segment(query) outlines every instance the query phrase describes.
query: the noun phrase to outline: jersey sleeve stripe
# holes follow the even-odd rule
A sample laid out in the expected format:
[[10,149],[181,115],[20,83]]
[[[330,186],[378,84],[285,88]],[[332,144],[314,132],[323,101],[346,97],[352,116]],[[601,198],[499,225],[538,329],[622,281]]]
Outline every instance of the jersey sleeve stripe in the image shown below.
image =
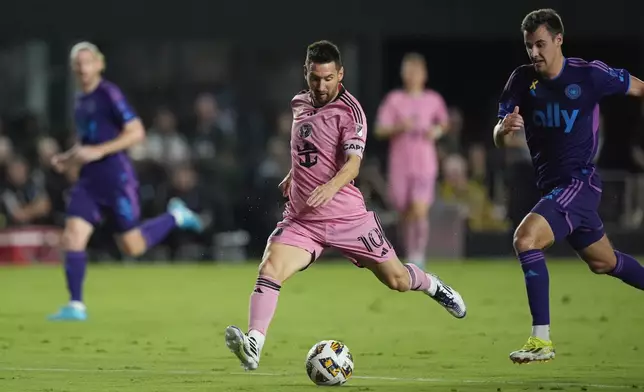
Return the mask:
[[574,60],[576,61],[570,60],[569,64],[574,67],[591,67],[596,68],[608,73],[610,70],[608,66],[604,63],[597,61],[590,62],[586,62],[582,60]]
[[589,63],[587,64],[569,64],[573,67],[577,67],[594,68],[600,70],[605,73],[609,73],[610,72],[609,69],[603,66],[596,64]]
[[364,124],[362,114],[360,109],[358,105],[354,100],[350,98],[345,95],[344,95],[340,97],[340,100],[350,107],[351,109],[352,114],[356,123],[360,124]]

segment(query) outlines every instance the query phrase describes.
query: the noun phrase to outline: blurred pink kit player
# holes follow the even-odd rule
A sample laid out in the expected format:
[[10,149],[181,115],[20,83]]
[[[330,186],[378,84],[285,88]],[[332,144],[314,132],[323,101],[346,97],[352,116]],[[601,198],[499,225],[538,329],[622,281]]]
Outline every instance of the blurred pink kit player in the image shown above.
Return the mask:
[[286,207],[283,221],[279,222],[269,241],[295,246],[307,250],[312,256],[312,261],[319,257],[325,247],[335,247],[358,266],[360,259],[381,262],[394,258],[396,254],[386,238],[375,213],[367,211],[362,194],[353,182],[341,188],[328,203],[314,208],[308,205],[307,201],[318,186],[329,182],[340,170],[345,163],[348,155],[356,155],[361,158],[364,153],[367,133],[366,118],[359,102],[340,84],[338,95],[333,101],[318,109],[312,103],[310,93],[306,91],[295,96],[291,103],[294,116],[291,137],[291,155],[292,159],[291,182],[288,191],[289,202]]
[[441,136],[448,123],[448,112],[444,101],[439,93],[425,88],[427,77],[425,60],[421,55],[413,53],[405,56],[402,63],[401,72],[404,88],[391,91],[384,99],[378,111],[376,135],[390,138],[389,157],[389,198],[402,217],[401,228],[408,260],[418,265],[424,264],[429,231],[429,222],[428,211],[434,199],[435,185],[439,165],[434,140]]

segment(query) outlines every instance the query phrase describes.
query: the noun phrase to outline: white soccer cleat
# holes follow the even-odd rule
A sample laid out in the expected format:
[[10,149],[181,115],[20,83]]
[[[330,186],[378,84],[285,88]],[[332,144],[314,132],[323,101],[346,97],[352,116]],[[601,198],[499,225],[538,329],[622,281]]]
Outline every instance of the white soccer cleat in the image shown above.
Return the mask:
[[437,286],[436,291],[433,295],[426,291],[424,292],[446,309],[451,314],[458,319],[466,317],[466,305],[461,295],[455,290],[443,282],[436,276],[432,274],[427,275],[436,282]]
[[255,370],[259,367],[260,353],[260,348],[256,339],[245,334],[236,326],[227,326],[225,333],[225,338],[226,346],[237,356],[245,370]]
[[509,357],[511,361],[518,364],[522,364],[534,362],[547,362],[555,358],[555,349],[552,341],[548,341],[531,336],[523,347],[519,350],[512,352]]

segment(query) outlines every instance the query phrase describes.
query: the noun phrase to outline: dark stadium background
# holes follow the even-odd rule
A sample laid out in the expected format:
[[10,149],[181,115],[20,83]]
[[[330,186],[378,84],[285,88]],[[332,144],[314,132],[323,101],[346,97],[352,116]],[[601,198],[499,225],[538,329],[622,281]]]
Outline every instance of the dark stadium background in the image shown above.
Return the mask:
[[[485,180],[491,202],[500,212],[507,208],[513,186],[526,194],[526,186],[508,182],[508,165],[502,152],[491,149],[491,126],[495,121],[495,101],[513,68],[527,60],[518,26],[524,14],[537,7],[552,6],[562,14],[566,28],[565,55],[602,60],[614,66],[627,68],[636,75],[644,75],[642,52],[644,48],[643,2],[613,0],[608,4],[577,1],[410,1],[352,1],[328,5],[287,0],[273,3],[255,1],[213,2],[191,0],[148,3],[117,0],[98,4],[73,0],[62,4],[33,0],[9,3],[0,14],[0,117],[4,136],[11,139],[15,153],[26,156],[38,170],[36,139],[49,135],[65,146],[71,133],[68,52],[72,44],[82,39],[97,43],[107,57],[107,78],[119,83],[150,129],[157,109],[165,107],[178,118],[177,130],[191,148],[198,143],[194,136],[194,101],[200,93],[213,93],[238,142],[223,147],[224,162],[191,163],[176,176],[195,171],[198,189],[190,191],[196,207],[213,219],[206,234],[200,237],[172,236],[162,248],[144,257],[149,260],[227,260],[257,257],[280,212],[281,201],[275,187],[279,176],[261,171],[271,159],[269,145],[276,145],[278,115],[287,110],[290,97],[302,86],[301,67],[306,44],[317,39],[331,39],[343,49],[347,72],[346,86],[359,98],[372,125],[379,102],[389,89],[399,86],[399,62],[404,53],[415,50],[427,56],[431,86],[443,94],[449,106],[464,113],[460,148],[465,157],[470,146],[480,144],[486,148],[488,169]],[[606,126],[599,164],[606,181],[602,213],[616,243],[642,252],[641,221],[644,193],[639,172],[643,171],[630,156],[633,145],[643,147],[640,103],[628,98],[610,98],[601,104]],[[467,228],[467,222],[453,213],[451,200],[436,206],[433,234],[430,256],[509,255],[511,228],[503,232],[473,232]],[[154,215],[173,191],[171,165],[139,161],[145,215]],[[371,137],[368,144],[369,168],[385,175],[387,145]],[[98,232],[92,242],[93,260],[119,258],[108,235]],[[368,203],[386,217],[391,238],[395,239],[395,216],[389,212],[383,196],[370,192]],[[50,196],[58,201],[50,219],[35,223],[60,226],[63,200],[61,188],[53,187]],[[519,212],[529,207],[530,195],[519,197]],[[4,229],[13,230],[16,226],[7,221]]]

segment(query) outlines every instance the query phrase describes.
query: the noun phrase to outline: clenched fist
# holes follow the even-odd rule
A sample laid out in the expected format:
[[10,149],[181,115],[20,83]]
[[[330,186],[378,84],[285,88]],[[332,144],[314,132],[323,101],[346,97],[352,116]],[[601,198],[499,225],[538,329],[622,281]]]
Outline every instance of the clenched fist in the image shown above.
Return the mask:
[[523,118],[519,113],[519,106],[515,106],[514,111],[511,113],[506,115],[501,124],[500,134],[504,136],[512,132],[520,131],[524,129],[524,122]]

